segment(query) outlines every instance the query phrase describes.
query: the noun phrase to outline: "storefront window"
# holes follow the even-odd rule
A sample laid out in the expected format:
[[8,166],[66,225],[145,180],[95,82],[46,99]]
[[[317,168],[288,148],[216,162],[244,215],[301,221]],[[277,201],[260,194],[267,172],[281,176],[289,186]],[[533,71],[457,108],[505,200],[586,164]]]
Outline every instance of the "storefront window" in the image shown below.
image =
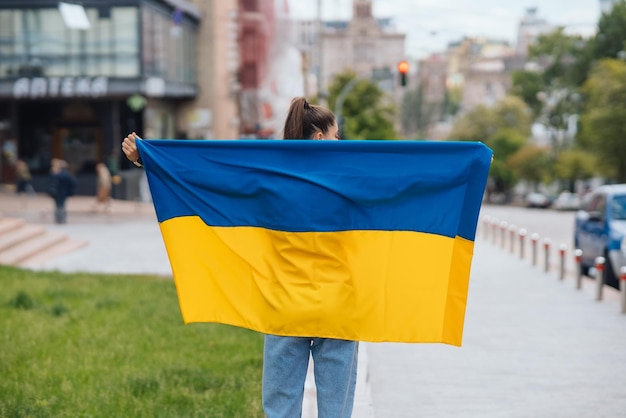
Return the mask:
[[137,7],[112,7],[105,13],[93,8],[86,9],[91,26],[89,30],[71,30],[66,27],[59,12],[56,8],[0,10],[0,77],[67,76],[90,76],[135,77],[140,76],[138,20],[139,16]]

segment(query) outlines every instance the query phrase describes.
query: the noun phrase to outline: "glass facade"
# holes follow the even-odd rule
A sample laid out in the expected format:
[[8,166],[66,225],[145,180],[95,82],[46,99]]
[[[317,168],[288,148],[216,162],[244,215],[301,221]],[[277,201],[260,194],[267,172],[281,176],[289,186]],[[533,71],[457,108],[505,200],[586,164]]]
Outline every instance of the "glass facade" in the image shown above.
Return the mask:
[[87,30],[67,29],[58,8],[8,9],[0,10],[0,78],[39,77],[93,77],[98,76],[124,78],[158,77],[170,82],[196,84],[197,73],[196,66],[197,27],[184,19],[179,19],[164,10],[147,4],[135,7],[85,8],[91,27]]
[[165,14],[159,9],[146,5],[142,9],[142,36],[143,42],[142,55],[143,71],[144,75],[162,78],[168,81],[195,84],[197,75],[197,62],[196,58],[197,44],[197,30],[183,22],[177,22],[175,17]]
[[20,77],[97,76],[122,77],[138,77],[140,73],[138,17],[138,9],[134,7],[113,7],[104,15],[96,9],[85,9],[91,25],[89,30],[73,30],[67,28],[57,8],[25,9],[0,9],[0,78]]

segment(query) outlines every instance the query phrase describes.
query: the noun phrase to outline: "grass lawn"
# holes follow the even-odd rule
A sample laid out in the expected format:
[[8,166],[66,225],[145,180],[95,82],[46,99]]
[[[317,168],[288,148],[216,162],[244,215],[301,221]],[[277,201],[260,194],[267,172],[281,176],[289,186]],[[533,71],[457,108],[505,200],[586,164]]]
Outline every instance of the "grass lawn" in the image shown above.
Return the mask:
[[0,266],[0,417],[151,417],[262,417],[261,390],[263,336],[250,331],[217,324],[183,324],[173,280],[149,276],[82,274],[67,274],[31,271]]

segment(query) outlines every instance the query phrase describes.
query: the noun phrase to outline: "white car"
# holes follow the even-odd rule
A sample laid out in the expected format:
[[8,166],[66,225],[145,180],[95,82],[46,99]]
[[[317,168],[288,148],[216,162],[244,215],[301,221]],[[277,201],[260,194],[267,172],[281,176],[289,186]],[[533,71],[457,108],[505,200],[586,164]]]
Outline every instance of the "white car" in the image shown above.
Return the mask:
[[563,211],[570,210],[576,210],[580,209],[581,203],[581,199],[577,194],[569,192],[561,192],[556,199],[553,204],[554,209]]
[[533,192],[528,194],[525,199],[526,207],[531,208],[546,208],[550,206],[550,199],[542,193]]

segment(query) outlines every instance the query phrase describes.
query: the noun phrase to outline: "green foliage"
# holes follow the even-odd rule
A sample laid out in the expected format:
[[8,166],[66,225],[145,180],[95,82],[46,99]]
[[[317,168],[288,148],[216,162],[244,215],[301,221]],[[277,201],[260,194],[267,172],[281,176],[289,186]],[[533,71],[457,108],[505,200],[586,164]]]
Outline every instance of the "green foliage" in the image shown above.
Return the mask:
[[460,87],[451,87],[446,89],[444,103],[444,114],[453,116],[457,114],[460,109],[463,95],[463,89]]
[[[342,138],[349,139],[397,139],[398,136],[394,128],[395,109],[390,100],[378,86],[369,80],[362,79],[356,82],[346,95],[340,115],[336,115],[344,125],[340,127],[342,131]],[[357,76],[352,72],[346,72],[336,76],[329,89],[329,107],[335,111],[337,100],[345,86]]]
[[531,131],[532,115],[528,108],[522,100],[513,96],[507,96],[491,107],[480,105],[465,114],[456,121],[449,136],[449,139],[480,141],[487,143],[489,146],[489,138],[502,129],[506,129],[509,131],[514,131],[525,137],[529,136]]
[[[562,27],[550,33],[540,35],[536,43],[531,46],[529,50],[529,56],[543,63],[544,70],[542,74],[544,85],[550,88],[556,88],[573,87],[579,85],[586,75],[587,69],[586,65],[579,63],[577,65],[577,60],[586,57],[585,51],[586,43],[580,35],[569,35],[564,32],[564,28]],[[588,62],[584,58],[583,62]]]
[[468,112],[457,120],[448,138],[452,140],[482,141],[494,151],[494,159],[490,171],[490,176],[495,187],[492,191],[504,193],[508,193],[517,180],[517,176],[509,167],[507,163],[508,157],[524,147],[527,142],[531,132],[532,113],[521,99],[512,95],[501,100],[494,107],[479,106]]
[[584,87],[584,91],[588,96],[588,102],[585,112],[582,116],[582,124],[581,145],[592,151],[597,157],[603,174],[619,182],[626,182],[626,62],[612,59],[606,59],[600,61],[594,68]]
[[545,85],[543,77],[540,73],[533,71],[516,71],[512,73],[512,87],[510,93],[522,99],[532,110],[535,117],[538,117],[542,108],[542,104],[539,98],[539,93],[545,89]]
[[491,108],[483,105],[480,105],[461,116],[454,124],[448,139],[455,140],[480,141],[485,142],[489,137],[495,133],[498,128],[496,125],[495,114]]
[[598,29],[593,42],[592,53],[595,60],[606,58],[617,58],[620,52],[626,50],[626,1],[622,0],[613,5],[612,11],[602,14],[598,23]]
[[560,180],[565,180],[571,183],[575,182],[577,180],[584,180],[592,178],[595,173],[596,160],[595,160],[594,156],[582,150],[571,149],[560,152],[555,161],[554,172],[555,177]]
[[550,178],[550,156],[547,150],[541,147],[534,145],[527,145],[508,157],[507,161],[508,165],[513,171],[518,178],[523,179],[535,185],[542,182],[547,182]]
[[25,291],[22,290],[17,293],[15,297],[8,302],[8,306],[18,309],[28,310],[33,308],[35,304],[31,296]]
[[171,279],[156,277],[49,273],[35,272],[0,266],[0,330],[0,417],[259,417],[263,417],[261,400],[262,346],[263,337],[258,333],[218,324],[183,325],[174,285]]

